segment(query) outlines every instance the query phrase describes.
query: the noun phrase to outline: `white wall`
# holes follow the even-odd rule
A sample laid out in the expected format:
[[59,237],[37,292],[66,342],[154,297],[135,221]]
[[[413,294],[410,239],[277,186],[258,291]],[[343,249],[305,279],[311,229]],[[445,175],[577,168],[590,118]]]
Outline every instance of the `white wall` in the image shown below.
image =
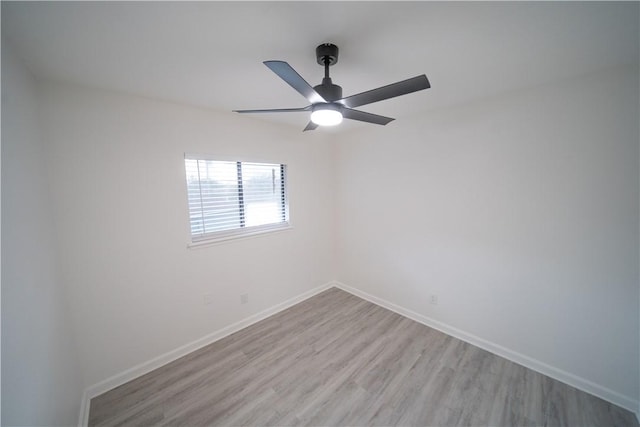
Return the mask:
[[33,78],[18,59],[12,53],[9,46],[3,40],[2,49],[2,425],[72,425],[76,423],[83,388],[76,347],[66,304],[65,291],[57,274],[51,203],[48,190],[47,164],[38,127],[37,89]]
[[[87,387],[334,279],[331,251],[333,222],[332,168],[330,146],[317,135],[260,123],[254,119],[101,91],[47,84],[43,88],[42,113],[49,157],[62,276],[69,287],[70,301],[77,330]],[[187,249],[189,233],[183,153],[204,153],[223,159],[287,163],[292,230],[200,249]],[[203,293],[212,293],[215,299],[212,305],[203,304]],[[240,305],[241,293],[249,293],[249,304]]]
[[[594,383],[596,388],[633,408],[638,401],[639,355],[639,275],[638,271],[639,199],[638,66],[610,70],[448,110],[426,114],[381,128],[374,126],[343,136],[337,145],[338,219],[338,279],[346,284],[460,330]],[[439,305],[429,304],[431,294],[439,296]]]

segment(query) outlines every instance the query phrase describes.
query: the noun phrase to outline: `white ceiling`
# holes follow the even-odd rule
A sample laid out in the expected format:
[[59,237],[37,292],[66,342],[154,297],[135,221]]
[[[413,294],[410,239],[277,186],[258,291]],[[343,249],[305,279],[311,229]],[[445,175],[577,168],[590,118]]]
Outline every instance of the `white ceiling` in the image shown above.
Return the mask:
[[[333,42],[340,47],[339,63],[330,69],[334,83],[343,86],[345,96],[425,73],[433,84],[428,90],[359,108],[363,110],[397,118],[395,125],[410,114],[475,100],[613,66],[639,62],[639,3],[515,2],[203,2],[2,2],[2,33],[37,77],[108,89],[226,111],[234,109],[301,107],[308,103],[261,63],[268,59],[287,60],[312,86],[320,83],[324,71],[315,61],[315,47],[322,42]],[[261,115],[258,119],[288,124],[302,129],[308,120],[307,113]],[[348,126],[376,126],[357,122]]]

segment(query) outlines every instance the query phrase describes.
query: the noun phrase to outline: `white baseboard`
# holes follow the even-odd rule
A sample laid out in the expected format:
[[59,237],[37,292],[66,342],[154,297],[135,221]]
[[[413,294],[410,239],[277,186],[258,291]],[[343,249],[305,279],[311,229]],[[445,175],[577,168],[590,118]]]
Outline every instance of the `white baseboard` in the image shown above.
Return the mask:
[[173,361],[190,353],[251,325],[288,308],[334,286],[335,282],[331,281],[262,311],[189,343],[140,364],[104,380],[87,388],[83,393],[79,417],[79,427],[86,427],[88,423],[90,404],[90,400],[95,397],[125,383]]
[[521,365],[603,399],[628,410],[635,414],[640,420],[640,402],[608,388],[517,352],[431,318],[417,313],[378,297],[339,282],[333,282],[334,286],[361,298],[437,330]]

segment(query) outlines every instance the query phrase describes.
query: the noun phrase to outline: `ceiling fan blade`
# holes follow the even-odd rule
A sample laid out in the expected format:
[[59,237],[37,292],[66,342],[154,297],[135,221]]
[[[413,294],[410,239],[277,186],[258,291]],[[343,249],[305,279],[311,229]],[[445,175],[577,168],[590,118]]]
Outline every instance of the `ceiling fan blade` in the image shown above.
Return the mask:
[[232,110],[233,112],[242,113],[267,113],[290,112],[299,112],[308,111],[311,109],[311,105],[306,107],[298,108],[273,109],[268,109],[246,110]]
[[301,77],[287,62],[281,61],[264,61],[263,63],[310,102],[313,104],[320,102],[326,102],[322,96],[316,92],[314,88]]
[[319,126],[310,120],[309,122],[305,128],[304,127],[303,132],[306,131],[314,130]]
[[430,88],[430,84],[425,74],[408,79],[351,96],[336,101],[350,108],[364,105],[407,94],[425,89]]
[[395,119],[383,116],[352,109],[348,108],[344,108],[342,112],[344,118],[382,125],[386,125],[387,124]]

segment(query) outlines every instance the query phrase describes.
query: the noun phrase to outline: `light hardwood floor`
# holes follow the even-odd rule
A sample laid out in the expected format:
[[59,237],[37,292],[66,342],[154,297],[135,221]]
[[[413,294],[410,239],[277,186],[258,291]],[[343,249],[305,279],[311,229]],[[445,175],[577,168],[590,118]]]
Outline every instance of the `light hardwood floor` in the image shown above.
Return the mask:
[[288,309],[95,398],[91,400],[89,425],[160,425],[164,426],[243,425],[385,426],[390,425],[417,426],[497,425],[506,426],[639,426],[633,414],[614,405],[368,302],[341,290],[332,288]]

